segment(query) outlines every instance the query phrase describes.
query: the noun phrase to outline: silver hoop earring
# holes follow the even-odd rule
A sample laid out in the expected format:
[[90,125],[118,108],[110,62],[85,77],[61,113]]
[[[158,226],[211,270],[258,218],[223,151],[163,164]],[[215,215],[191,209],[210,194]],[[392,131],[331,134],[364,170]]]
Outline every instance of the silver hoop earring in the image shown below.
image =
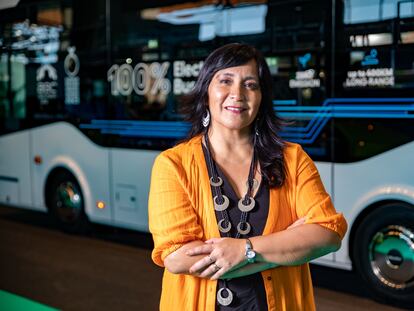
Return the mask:
[[259,136],[260,135],[258,123],[259,123],[259,119],[257,118],[254,125],[254,132],[256,136]]
[[210,120],[210,114],[208,109],[207,108],[205,116],[202,119],[202,124],[204,128],[205,126],[205,128],[209,126]]

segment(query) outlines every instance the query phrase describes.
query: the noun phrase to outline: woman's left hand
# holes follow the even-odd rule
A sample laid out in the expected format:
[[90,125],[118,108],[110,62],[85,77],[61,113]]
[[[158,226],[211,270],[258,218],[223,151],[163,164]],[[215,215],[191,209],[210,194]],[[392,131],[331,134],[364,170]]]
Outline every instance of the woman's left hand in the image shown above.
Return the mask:
[[206,256],[191,266],[189,272],[194,275],[194,274],[200,277],[209,278],[213,280],[217,279],[224,274],[245,260],[245,248],[246,242],[244,239],[226,238],[213,238],[206,241],[204,245],[195,247],[187,251],[186,254],[190,256],[206,254]]

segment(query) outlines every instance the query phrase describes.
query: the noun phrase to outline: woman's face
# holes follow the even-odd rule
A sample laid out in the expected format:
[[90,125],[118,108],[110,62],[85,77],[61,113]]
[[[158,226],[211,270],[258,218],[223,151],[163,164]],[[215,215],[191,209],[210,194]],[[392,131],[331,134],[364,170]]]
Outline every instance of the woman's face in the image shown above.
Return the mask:
[[252,60],[245,64],[240,66],[226,68],[216,72],[211,81],[208,88],[208,101],[211,118],[211,122],[210,126],[215,129],[222,130],[228,129],[250,132],[249,128],[257,115],[261,101],[262,96],[259,81],[258,70],[256,60]]

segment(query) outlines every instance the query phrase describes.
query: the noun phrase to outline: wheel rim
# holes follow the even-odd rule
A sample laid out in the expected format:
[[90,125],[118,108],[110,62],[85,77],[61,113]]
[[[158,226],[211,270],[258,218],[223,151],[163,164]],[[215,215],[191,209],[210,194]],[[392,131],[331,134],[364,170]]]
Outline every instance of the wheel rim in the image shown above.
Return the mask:
[[403,226],[391,225],[377,232],[373,237],[369,246],[369,250],[371,265],[374,273],[381,283],[389,287],[396,289],[404,289],[414,286],[414,233],[409,229]]
[[55,197],[55,204],[57,216],[60,220],[66,223],[71,223],[76,222],[80,215],[82,211],[82,199],[80,191],[72,182],[63,182],[56,188]]

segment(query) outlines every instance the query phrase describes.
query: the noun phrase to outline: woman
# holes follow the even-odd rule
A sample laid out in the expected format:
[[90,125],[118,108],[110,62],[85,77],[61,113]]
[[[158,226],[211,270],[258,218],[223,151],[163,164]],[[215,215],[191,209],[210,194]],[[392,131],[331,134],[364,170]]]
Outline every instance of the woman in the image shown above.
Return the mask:
[[188,140],[160,154],[154,163],[149,200],[149,223],[155,246],[151,257],[155,263],[165,268],[160,306],[162,310],[314,310],[313,290],[307,262],[338,249],[347,226],[342,214],[336,212],[322,184],[315,165],[299,145],[282,141],[278,135],[281,123],[273,111],[270,73],[264,58],[255,48],[242,44],[229,44],[213,51],[206,60],[194,89],[187,99],[187,114],[192,124]]

